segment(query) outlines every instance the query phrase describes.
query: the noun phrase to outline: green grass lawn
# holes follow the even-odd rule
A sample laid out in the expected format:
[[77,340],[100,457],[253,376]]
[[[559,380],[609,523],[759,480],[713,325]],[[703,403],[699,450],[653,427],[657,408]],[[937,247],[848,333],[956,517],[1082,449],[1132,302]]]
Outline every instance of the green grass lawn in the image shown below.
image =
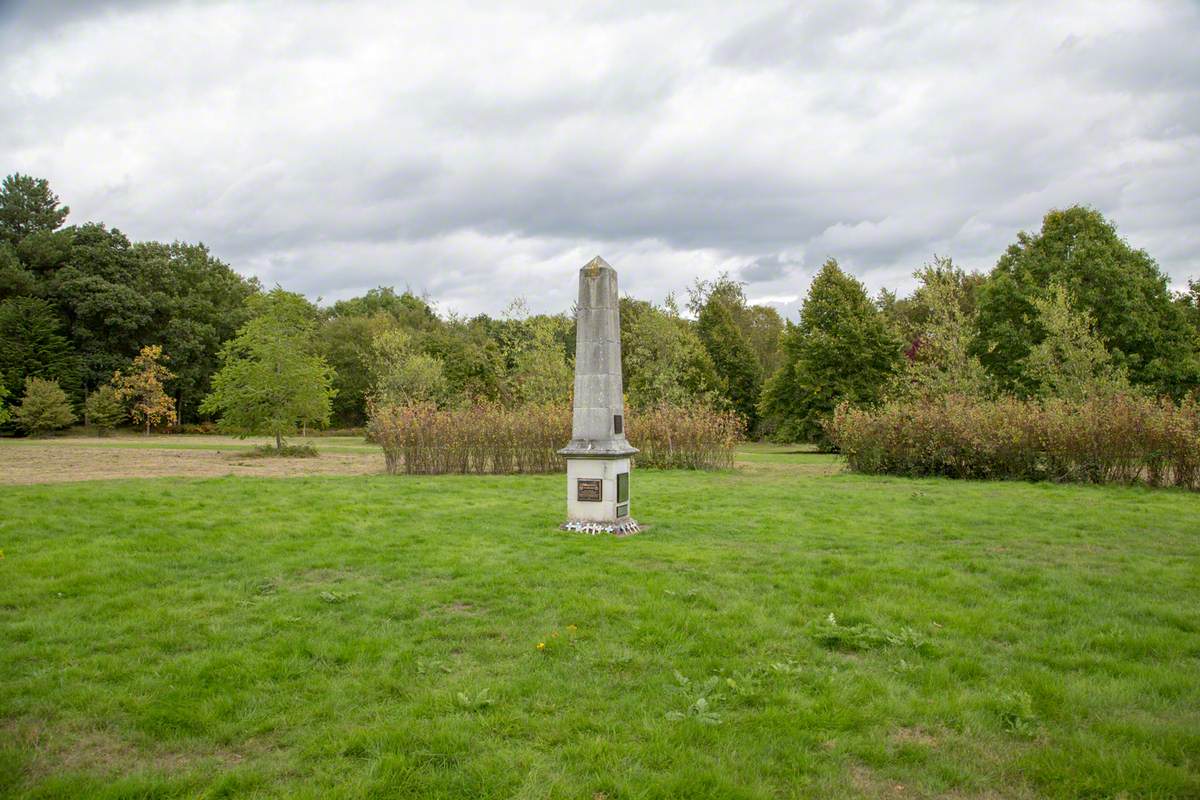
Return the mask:
[[561,534],[562,476],[149,480],[0,488],[0,795],[18,797],[609,798],[952,797],[1200,797],[1200,504],[1196,496],[1169,490],[886,479],[811,473],[803,465],[821,456],[766,452],[738,473],[635,472],[634,512],[650,531],[627,539]]

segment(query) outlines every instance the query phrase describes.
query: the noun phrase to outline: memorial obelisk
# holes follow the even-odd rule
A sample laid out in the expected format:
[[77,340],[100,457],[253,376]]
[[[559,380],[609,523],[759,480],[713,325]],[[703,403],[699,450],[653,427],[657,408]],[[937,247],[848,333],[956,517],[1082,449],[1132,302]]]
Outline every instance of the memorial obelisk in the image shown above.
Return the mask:
[[639,531],[638,523],[630,516],[629,479],[632,455],[638,452],[625,437],[617,276],[614,269],[599,256],[580,269],[577,314],[577,331],[572,436],[570,443],[559,452],[567,461],[567,520],[562,529],[592,533],[632,534]]

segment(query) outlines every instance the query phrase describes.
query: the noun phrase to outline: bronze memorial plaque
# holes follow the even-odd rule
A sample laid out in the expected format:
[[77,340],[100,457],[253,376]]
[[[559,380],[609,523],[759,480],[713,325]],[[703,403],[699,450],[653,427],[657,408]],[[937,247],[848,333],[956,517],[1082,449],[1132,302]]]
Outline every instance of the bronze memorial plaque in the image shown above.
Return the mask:
[[602,479],[584,479],[582,478],[577,480],[577,500],[581,502],[597,502],[602,501]]

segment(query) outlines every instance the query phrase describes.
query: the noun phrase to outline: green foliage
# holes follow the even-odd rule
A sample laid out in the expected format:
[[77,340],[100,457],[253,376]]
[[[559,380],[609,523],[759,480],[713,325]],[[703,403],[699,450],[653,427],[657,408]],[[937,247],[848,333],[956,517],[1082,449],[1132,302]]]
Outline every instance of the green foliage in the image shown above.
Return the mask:
[[[780,366],[781,358],[779,339],[784,327],[784,321],[776,310],[768,306],[750,305],[746,297],[743,284],[733,279],[726,272],[711,280],[697,280],[688,290],[687,308],[698,318],[706,306],[715,303],[722,305],[729,311],[734,323],[756,356],[760,375],[770,375]],[[675,302],[673,297],[668,297],[668,305],[673,307]]]
[[891,647],[905,647],[925,655],[932,655],[932,647],[927,638],[910,627],[906,626],[893,631],[887,630],[866,622],[850,625],[840,624],[832,611],[825,619],[809,626],[809,633],[812,639],[823,647],[833,650],[861,652]]
[[370,346],[377,333],[392,326],[392,319],[389,315],[363,316],[339,316],[322,321],[317,336],[318,353],[336,371],[333,386],[336,392],[332,405],[331,417],[340,425],[359,425],[365,420],[367,396],[371,387],[369,360]]
[[732,314],[726,304],[711,298],[701,310],[697,322],[697,333],[707,352],[725,388],[725,398],[730,406],[747,420],[748,427],[753,430],[758,417],[757,405],[762,381],[761,366],[746,337],[736,325]]
[[829,259],[817,274],[802,307],[800,323],[788,325],[781,340],[785,362],[765,386],[761,405],[763,415],[777,421],[777,440],[815,442],[822,446],[829,445],[823,426],[839,403],[869,404],[878,401],[900,358],[899,345],[861,283],[843,272],[834,259]]
[[252,458],[314,458],[320,455],[318,449],[311,444],[291,445],[286,444],[278,448],[268,445],[257,446],[241,455]]
[[30,297],[16,297],[0,302],[0,381],[13,397],[18,393],[28,377],[40,377],[55,381],[69,391],[76,392],[79,385],[79,362],[66,338],[60,334],[61,324],[51,304],[41,299]]
[[167,245],[151,242],[133,245],[133,255],[145,285],[144,292],[153,307],[152,331],[142,333],[141,341],[158,341],[170,355],[174,374],[172,385],[179,417],[195,417],[201,398],[209,391],[211,375],[218,369],[218,355],[221,345],[232,337],[249,316],[246,300],[261,290],[258,280],[241,277],[227,264],[212,256],[205,246],[177,242]]
[[715,711],[714,707],[724,700],[724,694],[716,690],[720,680],[719,676],[713,675],[702,681],[692,681],[677,670],[674,673],[675,683],[669,687],[671,693],[680,697],[684,707],[680,710],[670,710],[664,713],[664,718],[673,722],[691,720],[704,725],[720,725],[723,721],[721,714]]
[[568,403],[573,385],[573,364],[568,361],[566,343],[569,335],[573,339],[574,323],[563,316],[538,315],[530,316],[526,313],[523,298],[512,303],[506,313],[508,317],[500,327],[500,346],[509,370],[507,381],[507,394],[516,404]]
[[277,450],[283,448],[283,436],[293,434],[300,425],[323,425],[328,423],[331,409],[333,371],[320,356],[314,354],[315,310],[304,298],[277,287],[269,293],[250,298],[252,317],[239,330],[235,338],[224,346],[221,353],[222,367],[212,380],[213,390],[201,403],[201,413],[218,415],[221,430],[239,435],[264,434],[275,436]]
[[36,276],[22,265],[12,245],[4,241],[0,241],[0,301],[10,297],[34,294],[37,284]]
[[724,387],[711,357],[691,324],[670,307],[660,308],[645,302],[623,298],[621,302],[622,347],[622,364],[627,401],[631,409],[648,409],[663,405],[682,405],[719,402],[723,399]]
[[979,289],[987,277],[977,272],[967,273],[953,263],[952,258],[935,255],[932,261],[914,273],[919,285],[909,297],[899,298],[892,291],[882,290],[876,304],[897,336],[910,349],[921,340],[934,320],[935,315],[943,319],[948,315],[945,307],[946,295],[950,294],[957,304],[958,318],[970,322],[974,336],[974,322],[977,315],[977,298]]
[[8,422],[12,417],[12,413],[6,404],[9,394],[7,388],[0,382],[0,425]]
[[415,350],[412,336],[399,328],[389,328],[376,334],[372,340],[369,358],[369,372],[372,381],[371,402],[381,405],[406,405],[430,402],[437,404],[446,400],[446,382],[441,360]]
[[14,173],[5,177],[0,185],[0,238],[14,245],[33,233],[41,231],[54,231],[62,225],[69,213],[69,208],[59,204],[59,198],[51,191],[47,181],[18,173]]
[[978,358],[971,350],[975,335],[970,299],[966,298],[962,273],[951,268],[947,259],[916,272],[920,284],[913,296],[919,300],[920,315],[910,318],[910,325],[903,334],[906,341],[911,342],[899,371],[893,378],[887,394],[894,399],[930,399],[953,395],[985,397],[993,393],[992,381]]
[[1023,371],[1026,385],[1035,396],[1046,398],[1054,397],[1077,401],[1099,395],[1110,395],[1129,391],[1129,384],[1124,369],[1113,362],[1103,343],[1093,332],[1093,324],[1088,312],[1076,312],[1067,291],[1062,285],[1053,285],[1047,296],[1033,300],[1037,315],[1037,322],[1043,333],[1043,339],[1031,348],[1029,353],[1023,360]]
[[38,436],[54,430],[65,428],[77,420],[67,396],[56,381],[29,376],[25,382],[25,391],[20,404],[15,410],[14,414],[17,424],[31,435]]
[[110,384],[104,384],[88,396],[84,404],[86,422],[97,429],[100,436],[117,427],[128,418],[127,410],[115,387]]
[[1020,233],[1017,242],[1008,248],[979,291],[979,357],[1005,390],[1029,393],[1029,380],[1022,368],[1030,349],[1045,337],[1034,301],[1045,298],[1052,285],[1065,287],[1076,312],[1089,314],[1095,323],[1095,332],[1133,384],[1178,397],[1200,384],[1200,357],[1194,332],[1189,328],[1184,310],[1171,300],[1166,277],[1149,255],[1128,245],[1098,211],[1078,206],[1046,214],[1039,234]]

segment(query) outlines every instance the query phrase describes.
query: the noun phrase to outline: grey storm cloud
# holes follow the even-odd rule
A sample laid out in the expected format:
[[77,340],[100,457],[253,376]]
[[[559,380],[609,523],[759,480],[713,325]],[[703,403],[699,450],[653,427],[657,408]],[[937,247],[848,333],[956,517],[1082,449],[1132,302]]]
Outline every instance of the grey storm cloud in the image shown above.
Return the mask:
[[1047,209],[1084,202],[1108,215],[1132,244],[1150,251],[1178,287],[1200,270],[1200,7],[1191,2],[918,2],[557,4],[238,2],[43,2],[0,3],[0,169],[47,177],[78,220],[103,220],[136,238],[203,241],[238,270],[330,301],[383,283],[425,292],[445,310],[495,313],[520,294],[535,311],[569,309],[573,270],[599,252],[621,272],[622,290],[652,300],[724,271],[746,282],[749,295],[793,312],[816,266],[833,256],[873,288],[908,289],[913,271],[937,252],[969,268],[988,269],[1020,230],[1036,229]]

